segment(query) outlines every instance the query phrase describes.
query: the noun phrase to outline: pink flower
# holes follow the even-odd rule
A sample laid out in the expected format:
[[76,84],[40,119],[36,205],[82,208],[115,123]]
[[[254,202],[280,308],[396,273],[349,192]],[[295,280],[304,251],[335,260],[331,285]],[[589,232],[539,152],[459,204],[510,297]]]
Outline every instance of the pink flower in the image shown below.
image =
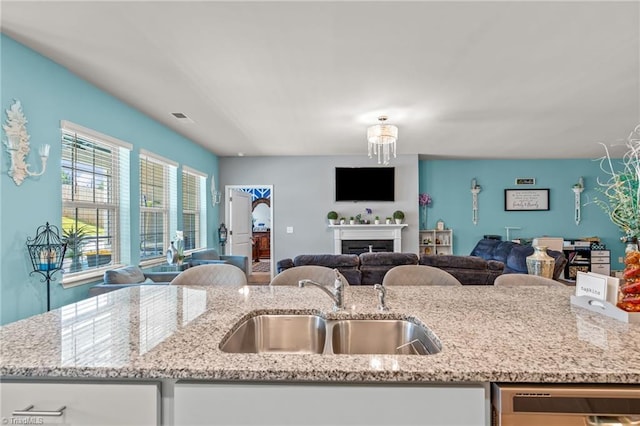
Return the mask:
[[428,206],[430,205],[432,201],[432,197],[427,193],[422,193],[420,194],[419,195],[419,205],[422,206]]

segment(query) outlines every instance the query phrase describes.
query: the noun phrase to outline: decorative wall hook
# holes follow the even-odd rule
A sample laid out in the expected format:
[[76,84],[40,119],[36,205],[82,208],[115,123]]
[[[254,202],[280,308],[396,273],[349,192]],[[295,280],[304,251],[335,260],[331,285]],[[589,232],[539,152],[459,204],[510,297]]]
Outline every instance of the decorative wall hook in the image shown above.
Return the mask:
[[215,177],[212,173],[211,182],[211,192],[212,206],[214,206],[218,205],[221,201],[221,191],[217,190],[215,181]]
[[4,142],[10,155],[11,165],[7,175],[12,177],[16,185],[20,185],[27,176],[40,176],[46,171],[46,162],[49,155],[50,146],[47,143],[39,148],[39,153],[42,163],[42,171],[38,173],[29,170],[30,165],[26,163],[26,158],[30,151],[29,139],[30,137],[26,129],[27,120],[22,111],[21,104],[19,100],[14,100],[14,104],[10,108],[6,110],[7,117],[6,124],[2,124],[5,132],[6,138]]
[[479,211],[478,202],[478,195],[481,190],[481,186],[477,184],[476,178],[473,178],[471,183],[472,203],[472,221],[474,225],[477,225],[478,219],[478,209]]
[[572,186],[572,190],[574,193],[574,218],[576,225],[579,225],[581,218],[581,194],[584,189],[584,182],[583,177],[580,177],[578,182]]

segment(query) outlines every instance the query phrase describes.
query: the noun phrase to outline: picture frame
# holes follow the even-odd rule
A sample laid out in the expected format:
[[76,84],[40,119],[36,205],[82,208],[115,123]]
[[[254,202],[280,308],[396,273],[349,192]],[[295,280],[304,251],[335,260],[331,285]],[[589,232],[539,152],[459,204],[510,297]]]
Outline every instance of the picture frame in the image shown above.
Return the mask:
[[535,185],[536,181],[536,179],[534,178],[516,178],[515,180],[515,184],[518,185]]
[[550,191],[548,188],[536,189],[519,189],[505,189],[504,193],[505,211],[546,211],[550,210],[549,195]]

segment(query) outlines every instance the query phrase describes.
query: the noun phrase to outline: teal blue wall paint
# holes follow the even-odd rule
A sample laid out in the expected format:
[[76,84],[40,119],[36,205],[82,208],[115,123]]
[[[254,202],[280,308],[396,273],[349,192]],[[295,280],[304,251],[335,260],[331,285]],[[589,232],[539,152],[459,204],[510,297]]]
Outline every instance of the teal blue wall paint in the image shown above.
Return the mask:
[[[611,252],[612,269],[622,269],[624,265],[618,264],[618,257],[623,256],[624,246],[619,240],[621,233],[617,227],[613,225],[604,211],[589,201],[598,195],[596,178],[604,176],[597,161],[584,160],[422,160],[419,166],[419,192],[428,192],[433,198],[433,204],[427,209],[428,227],[433,228],[438,219],[442,219],[446,226],[454,229],[454,254],[469,254],[477,242],[486,234],[496,234],[506,238],[505,226],[522,227],[509,233],[511,238],[531,238],[545,235],[563,237],[567,239],[598,236]],[[550,211],[504,211],[504,190],[511,188],[550,188]],[[574,220],[574,194],[570,187],[577,182],[580,176],[584,177],[585,189],[582,195],[582,220],[578,226]],[[474,177],[482,188],[479,197],[479,220],[477,226],[472,224],[472,208],[471,181]],[[536,185],[515,185],[515,178],[536,178]]]
[[[20,100],[27,120],[27,129],[30,135],[31,151],[27,161],[38,172],[40,167],[37,151],[39,146],[46,143],[52,145],[46,173],[40,177],[26,179],[21,186],[16,186],[7,174],[10,162],[3,144],[0,162],[0,321],[3,324],[46,311],[46,285],[40,282],[38,275],[29,277],[30,265],[25,244],[27,237],[33,237],[38,226],[48,222],[61,226],[60,120],[66,120],[133,144],[131,159],[131,201],[132,263],[138,263],[138,241],[139,187],[138,168],[139,150],[142,148],[207,174],[214,173],[218,181],[218,159],[215,155],[71,73],[66,69],[6,36],[0,35],[1,63],[1,92],[2,123],[6,120],[5,110],[12,105],[14,99]],[[64,290],[58,281],[52,284],[51,297],[51,309],[86,298],[88,284]],[[207,246],[213,247],[217,241],[213,235],[218,223],[218,207],[213,208],[209,201],[207,219]],[[178,212],[183,201],[178,196]],[[206,184],[209,195],[210,178]],[[179,214],[178,227],[183,224]]]

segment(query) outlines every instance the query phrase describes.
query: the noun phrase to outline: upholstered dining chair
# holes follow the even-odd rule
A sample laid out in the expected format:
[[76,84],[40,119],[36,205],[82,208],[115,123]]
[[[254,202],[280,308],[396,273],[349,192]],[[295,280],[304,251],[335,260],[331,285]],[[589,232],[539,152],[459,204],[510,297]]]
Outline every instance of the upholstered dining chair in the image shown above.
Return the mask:
[[508,274],[503,274],[497,277],[494,282],[494,286],[506,287],[529,286],[565,287],[567,287],[563,283],[544,277],[534,275],[512,273]]
[[413,286],[426,285],[449,286],[458,286],[462,285],[453,275],[441,269],[434,267],[422,265],[400,265],[389,270],[384,276],[382,286],[404,285]]
[[229,264],[204,264],[189,268],[180,274],[169,283],[172,285],[214,285],[241,286],[247,285],[247,280],[244,271],[236,266]]
[[[293,285],[297,286],[299,281],[304,279],[308,279],[316,282],[322,284],[333,286],[336,278],[336,270],[327,267],[314,265],[306,265],[304,266],[299,266],[286,269],[275,276],[269,284],[273,286],[288,285]],[[345,286],[350,285],[343,275],[338,271],[338,275]]]

